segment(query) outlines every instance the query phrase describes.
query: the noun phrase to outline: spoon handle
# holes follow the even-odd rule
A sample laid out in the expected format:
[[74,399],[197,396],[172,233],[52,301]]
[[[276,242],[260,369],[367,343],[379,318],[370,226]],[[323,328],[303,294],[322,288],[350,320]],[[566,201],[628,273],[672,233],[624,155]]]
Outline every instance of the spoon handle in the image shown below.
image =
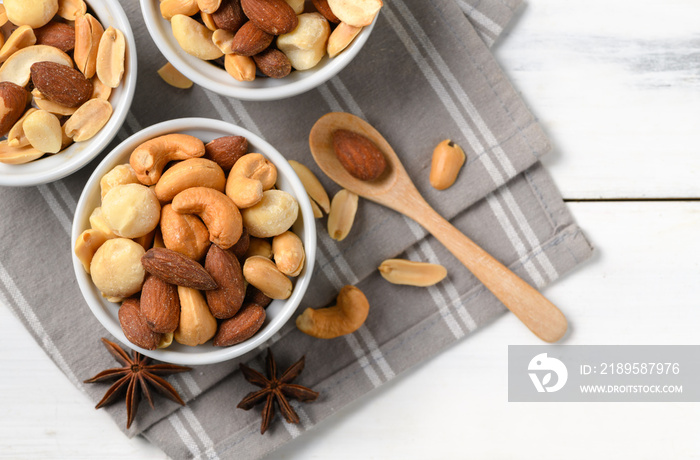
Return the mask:
[[419,206],[414,219],[436,238],[467,268],[512,312],[538,337],[547,342],[557,342],[567,331],[567,320],[560,310],[540,293],[476,244],[425,203],[425,206]]

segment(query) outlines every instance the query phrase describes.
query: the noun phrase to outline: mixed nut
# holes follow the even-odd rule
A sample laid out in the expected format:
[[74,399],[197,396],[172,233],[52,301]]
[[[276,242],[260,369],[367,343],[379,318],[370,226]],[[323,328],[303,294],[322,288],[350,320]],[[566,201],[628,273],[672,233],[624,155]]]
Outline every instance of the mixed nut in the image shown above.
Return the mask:
[[[333,59],[349,45],[365,26],[370,25],[383,4],[382,0],[315,0],[308,2],[301,0],[161,0],[160,11],[163,18],[170,21],[174,37],[184,51],[200,59],[219,63],[237,81],[252,81],[258,76],[283,78],[291,73],[292,69],[305,70],[313,68],[327,55]],[[172,79],[173,71],[166,68],[167,82],[177,82],[179,77]]]
[[28,163],[45,155],[59,153],[73,143],[87,141],[97,134],[109,120],[112,114],[112,106],[109,101],[112,90],[120,85],[125,69],[126,41],[122,32],[112,27],[106,29],[89,11],[84,0],[5,0],[0,6],[0,58],[0,136],[7,136],[0,143],[0,162],[11,164]]
[[75,252],[96,286],[109,301],[121,303],[119,318],[125,337],[136,345],[148,349],[168,346],[173,340],[184,345],[195,346],[213,340],[214,346],[230,346],[251,338],[262,326],[266,317],[265,308],[272,300],[289,298],[294,288],[291,278],[300,274],[305,264],[305,250],[301,239],[290,229],[298,217],[299,205],[292,195],[276,188],[277,168],[260,153],[248,153],[247,139],[240,136],[221,137],[206,144],[196,137],[175,133],[154,138],[143,143],[133,150],[128,164],[118,165],[101,178],[101,205],[90,215],[90,227],[81,234],[75,244]]

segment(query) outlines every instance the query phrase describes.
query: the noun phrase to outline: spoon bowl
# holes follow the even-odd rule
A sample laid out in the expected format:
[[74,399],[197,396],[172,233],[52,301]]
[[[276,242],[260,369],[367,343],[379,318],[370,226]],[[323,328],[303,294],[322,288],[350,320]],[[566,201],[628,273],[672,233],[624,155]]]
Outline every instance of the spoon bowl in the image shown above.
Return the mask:
[[[567,320],[559,309],[532,287],[468,238],[434,210],[424,199],[413,183],[396,153],[380,133],[365,121],[351,114],[339,112],[332,112],[321,117],[312,128],[309,139],[310,147],[314,159],[324,173],[342,187],[360,196],[390,208],[413,219],[434,236],[537,336],[548,342],[555,342],[563,337],[567,329]],[[362,181],[350,175],[337,158],[332,142],[333,132],[339,129],[345,129],[363,135],[375,143],[387,161],[387,167],[380,177],[372,181]]]

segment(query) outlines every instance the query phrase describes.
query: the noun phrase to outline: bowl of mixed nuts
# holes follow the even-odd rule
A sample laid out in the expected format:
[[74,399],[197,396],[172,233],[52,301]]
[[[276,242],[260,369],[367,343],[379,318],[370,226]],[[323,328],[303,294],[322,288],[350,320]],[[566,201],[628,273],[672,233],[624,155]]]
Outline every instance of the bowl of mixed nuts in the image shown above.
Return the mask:
[[287,322],[298,306],[308,286],[313,269],[316,246],[315,221],[307,193],[291,166],[276,149],[253,133],[224,121],[196,118],[165,121],[134,134],[107,155],[90,177],[78,202],[72,229],[74,271],[82,293],[93,314],[112,335],[129,347],[161,361],[192,365],[216,363],[237,357],[263,344]]
[[201,86],[219,94],[244,100],[275,100],[293,96],[317,87],[337,74],[359,53],[374,27],[379,10],[383,5],[382,0],[200,0],[141,0],[141,8],[149,33],[162,53],[179,72]]
[[38,0],[30,2],[19,0],[5,0],[0,6],[0,19],[3,45],[0,49],[0,98],[3,102],[0,117],[0,185],[17,186],[35,185],[60,179],[78,170],[98,155],[116,135],[123,123],[133,100],[136,82],[137,63],[134,37],[125,13],[117,0]]

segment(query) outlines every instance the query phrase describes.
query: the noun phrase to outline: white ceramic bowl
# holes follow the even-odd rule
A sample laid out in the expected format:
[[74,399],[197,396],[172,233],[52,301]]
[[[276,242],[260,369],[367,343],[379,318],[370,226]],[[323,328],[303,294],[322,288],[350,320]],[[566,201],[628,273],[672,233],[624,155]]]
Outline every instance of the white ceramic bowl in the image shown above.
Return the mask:
[[340,72],[360,51],[374,28],[376,21],[362,30],[350,45],[342,53],[331,59],[326,55],[318,65],[311,69],[303,71],[293,70],[291,74],[281,79],[265,78],[257,78],[251,82],[240,82],[236,80],[223,69],[186,53],[174,38],[170,22],[163,18],[160,12],[158,0],[140,0],[141,8],[148,31],[157,46],[168,61],[183,74],[195,83],[218,94],[243,100],[253,100],[260,101],[277,100],[297,95],[319,86]]
[[29,163],[20,165],[11,165],[0,163],[0,185],[9,186],[28,186],[48,183],[62,178],[71,174],[84,166],[96,157],[114,138],[121,127],[131,106],[136,86],[137,74],[137,60],[136,45],[131,27],[128,19],[118,0],[85,0],[105,29],[111,25],[120,30],[124,35],[127,43],[125,73],[119,87],[113,90],[109,99],[113,107],[113,114],[108,122],[95,137],[87,141],[74,144],[56,155],[51,155]]
[[107,330],[125,345],[155,359],[166,362],[189,365],[200,365],[220,362],[234,358],[262,345],[287,322],[297,308],[308,286],[313,270],[316,247],[316,234],[313,214],[306,191],[288,162],[275,148],[258,136],[240,127],[218,120],[199,118],[183,118],[159,123],[134,134],[109,153],[92,174],[85,187],[78,202],[72,228],[71,241],[75,242],[82,231],[89,228],[89,217],[95,207],[100,206],[100,178],[118,164],[128,163],[131,152],[144,141],[169,133],[183,133],[195,136],[206,142],[222,136],[233,135],[245,136],[249,142],[249,151],[261,153],[279,169],[277,187],[290,193],[296,198],[300,206],[300,217],[291,229],[302,238],[306,253],[306,265],[300,275],[294,279],[294,291],[288,300],[274,300],[266,309],[267,317],[263,326],[253,337],[239,344],[229,347],[214,347],[211,342],[194,347],[185,346],[175,342],[166,349],[144,350],[129,342],[123,334],[118,318],[119,305],[105,300],[83,268],[77,257],[73,254],[73,266],[80,290],[93,313]]

